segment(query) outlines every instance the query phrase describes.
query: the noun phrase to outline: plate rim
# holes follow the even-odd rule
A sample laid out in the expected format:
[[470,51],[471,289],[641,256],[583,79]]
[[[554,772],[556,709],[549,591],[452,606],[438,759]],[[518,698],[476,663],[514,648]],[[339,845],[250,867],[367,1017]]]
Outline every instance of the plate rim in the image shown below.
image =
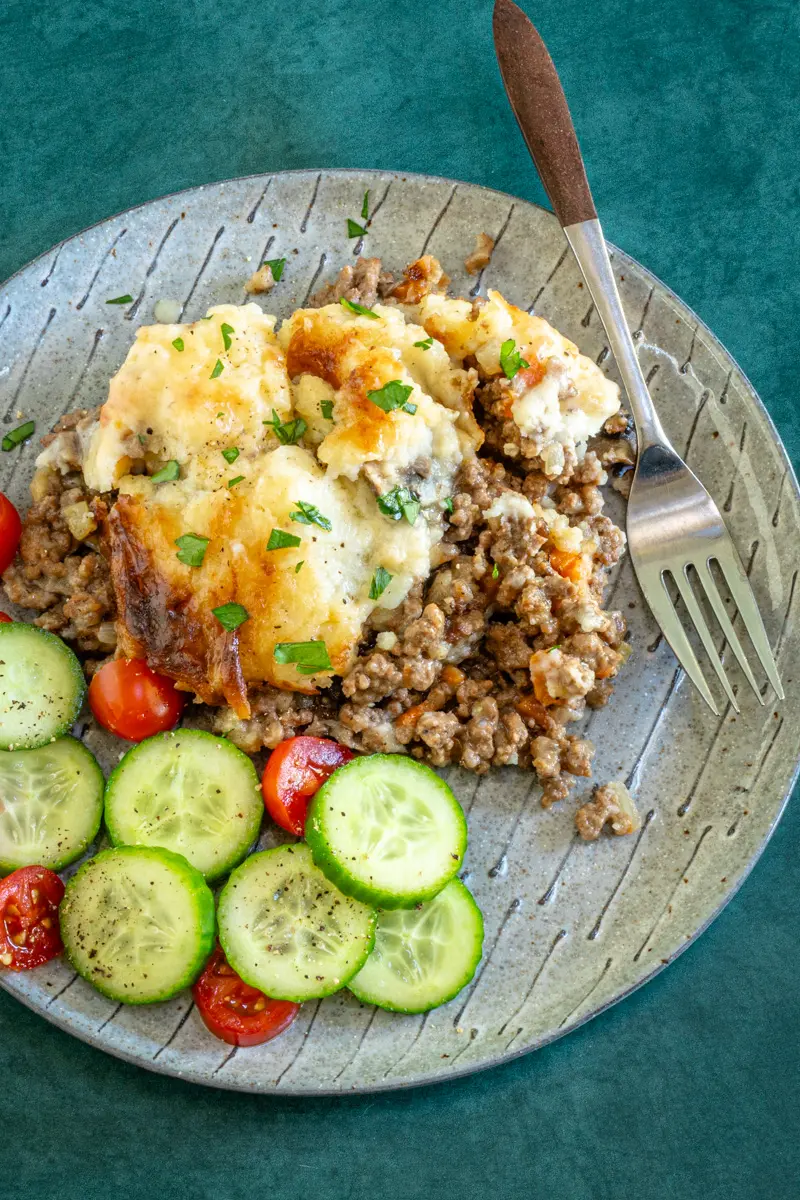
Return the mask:
[[[30,995],[20,994],[8,984],[19,975],[0,971],[0,987],[22,1005],[58,1029],[101,1052],[142,1069],[186,1083],[223,1091],[288,1098],[343,1097],[393,1092],[442,1084],[493,1069],[527,1056],[583,1026],[645,986],[692,946],[707,930],[738,893],[761,858],[785,812],[800,777],[800,749],[787,786],[766,833],[738,877],[717,906],[669,958],[656,964],[648,973],[615,996],[549,1034],[525,1046],[483,1061],[467,1064],[447,1074],[423,1074],[410,1079],[355,1085],[349,1089],[288,1087],[279,1089],[267,1082],[251,1084],[209,1076],[204,1078],[157,1061],[145,1062],[134,1053],[99,1042],[94,1031],[79,1030],[70,1019],[41,1008]],[[106,224],[162,202],[175,200],[182,196],[276,176],[389,177],[406,182],[420,181],[468,188],[536,209],[557,222],[556,215],[542,204],[483,184],[427,173],[380,168],[304,167],[287,170],[266,171],[208,181],[159,195],[95,221],[48,247],[0,282],[0,292],[27,271],[67,245]],[[787,482],[800,502],[800,486],[795,468],[771,414],[739,362],[692,307],[650,269],[612,242],[606,241],[610,251],[633,264],[655,287],[692,317],[708,337],[722,349],[745,384],[748,396],[765,422],[786,469]]]

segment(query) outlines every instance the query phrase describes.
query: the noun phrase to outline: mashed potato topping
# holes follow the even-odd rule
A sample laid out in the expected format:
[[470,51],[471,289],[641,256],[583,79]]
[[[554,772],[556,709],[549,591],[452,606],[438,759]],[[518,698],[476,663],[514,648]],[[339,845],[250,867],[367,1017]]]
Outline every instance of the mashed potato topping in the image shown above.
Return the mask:
[[[297,311],[280,327],[255,304],[218,306],[194,324],[156,325],[140,329],[87,441],[82,469],[88,487],[110,496],[107,529],[121,653],[144,658],[209,703],[227,702],[241,718],[249,714],[248,687],[263,683],[310,694],[349,670],[372,611],[395,608],[435,564],[459,469],[480,447],[484,436],[472,412],[478,372],[502,378],[502,345],[510,337],[531,366],[512,382],[511,417],[555,470],[565,446],[579,449],[619,405],[616,388],[556,330],[493,293],[482,307],[430,293],[415,305],[335,303]],[[495,503],[498,518],[516,503],[553,528],[553,543],[588,559],[595,545],[552,509],[510,495]],[[309,675],[274,657],[277,644],[324,642],[331,666]],[[246,617],[233,629],[225,628],[213,610],[239,604]],[[188,563],[175,547],[188,534],[202,547],[198,562]]]

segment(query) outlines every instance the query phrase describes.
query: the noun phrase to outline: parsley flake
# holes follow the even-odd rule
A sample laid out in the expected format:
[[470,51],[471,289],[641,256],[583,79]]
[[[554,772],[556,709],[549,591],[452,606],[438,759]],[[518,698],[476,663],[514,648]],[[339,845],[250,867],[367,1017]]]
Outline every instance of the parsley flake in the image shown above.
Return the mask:
[[365,236],[367,233],[367,228],[361,225],[349,218],[347,220],[347,234],[349,238]]
[[452,513],[454,510],[454,503],[452,497],[446,497],[443,502],[444,508],[448,513]]
[[265,420],[263,424],[270,426],[281,444],[286,445],[295,445],[307,430],[307,424],[302,418],[298,417],[287,423],[282,423],[275,409],[272,409],[272,420]]
[[2,451],[9,451],[22,444],[30,438],[35,431],[35,421],[29,420],[18,426],[5,435],[2,439]]
[[249,619],[250,614],[242,605],[235,602],[230,602],[212,609],[212,613],[227,632],[233,631]]
[[344,297],[340,297],[340,304],[346,309],[354,314],[364,316],[376,320],[380,319],[378,314],[366,307],[350,300]]
[[222,455],[226,462],[230,464],[236,461],[240,453],[239,449],[237,447],[233,447],[222,450]]
[[433,338],[434,337],[430,336],[423,340],[418,341],[412,344],[417,348],[420,348],[421,350],[426,351],[431,348],[433,342]]
[[107,304],[119,305],[128,304],[133,302],[133,298],[129,293],[118,297],[106,300]]
[[327,531],[331,531],[332,525],[329,519],[322,514],[317,507],[312,504],[301,501],[296,502],[299,511],[290,514],[290,519],[299,523],[307,525],[313,524]]
[[333,420],[333,409],[334,403],[330,400],[324,400],[320,402],[320,408],[323,418],[327,420]]
[[227,486],[230,489],[245,479],[244,475],[240,475],[233,478],[228,481]]
[[161,483],[179,480],[180,475],[179,463],[175,460],[169,460],[162,469],[151,477],[152,483]]
[[172,342],[172,346],[179,352],[183,352],[185,348],[184,340],[180,337],[176,337]]
[[512,380],[520,369],[528,368],[530,364],[524,359],[516,349],[516,342],[511,338],[503,342],[500,351],[500,364],[503,371],[508,379]]
[[229,350],[231,346],[231,335],[235,332],[233,327],[227,323],[223,323],[220,328],[222,334],[225,352]]
[[369,189],[367,189],[364,194],[361,212],[361,218],[366,222],[369,218]]
[[277,258],[279,259],[267,260],[263,264],[269,266],[272,277],[275,283],[279,282],[282,277],[286,263],[286,258]]
[[293,548],[301,545],[301,538],[293,534],[274,528],[271,531],[268,542],[266,547],[267,551],[272,551],[285,548]]
[[369,595],[369,599],[373,600],[377,600],[383,593],[393,577],[384,567],[379,566],[375,571],[370,584]]
[[394,520],[406,519],[410,525],[414,525],[419,514],[421,505],[419,500],[407,487],[396,487],[389,492],[377,498],[378,506],[381,512]]
[[491,575],[492,579],[497,579],[499,576],[499,568],[496,562],[492,570]]
[[296,564],[295,569],[295,574],[298,574],[300,570],[304,564],[304,560],[301,560]]
[[407,402],[414,388],[410,385],[405,385],[399,380],[392,380],[379,389],[366,391],[368,399],[383,411],[389,413],[398,409],[412,415],[417,411],[417,406]]
[[174,544],[179,548],[176,554],[177,559],[182,563],[191,567],[200,567],[203,562],[205,553],[210,539],[203,536],[189,533],[183,535],[176,539]]
[[218,378],[221,374],[224,368],[221,360],[217,359],[214,367],[210,376],[211,380]]
[[325,642],[321,640],[307,642],[279,643],[274,648],[273,655],[276,662],[280,664],[295,664],[299,674],[310,675],[322,670],[331,670],[332,666]]

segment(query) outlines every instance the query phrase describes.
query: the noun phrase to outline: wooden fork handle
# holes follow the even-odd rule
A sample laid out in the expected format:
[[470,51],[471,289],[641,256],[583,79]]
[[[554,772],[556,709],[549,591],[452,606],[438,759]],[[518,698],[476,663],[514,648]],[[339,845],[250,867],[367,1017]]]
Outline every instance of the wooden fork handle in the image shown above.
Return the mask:
[[542,39],[526,15],[510,0],[496,0],[493,17],[495,49],[503,81],[514,113],[556,215],[564,227],[595,218],[596,213],[573,123],[557,71]]

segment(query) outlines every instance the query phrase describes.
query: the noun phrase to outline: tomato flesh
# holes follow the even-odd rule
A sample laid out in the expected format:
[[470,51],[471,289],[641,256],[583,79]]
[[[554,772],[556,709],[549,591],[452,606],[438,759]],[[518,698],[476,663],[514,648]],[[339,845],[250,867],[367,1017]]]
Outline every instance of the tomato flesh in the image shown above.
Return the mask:
[[331,774],[354,757],[353,752],[346,747],[330,739],[305,736],[296,736],[283,741],[270,755],[262,780],[262,792],[267,810],[274,821],[282,828],[298,836],[303,836],[309,801]]
[[203,972],[193,986],[193,997],[202,1020],[213,1035],[229,1044],[236,1046],[253,1046],[270,1040],[284,1031],[294,1020],[301,1006],[297,1003],[274,1000],[243,982],[227,961],[221,948],[218,944]]
[[58,908],[65,891],[64,884],[54,872],[41,866],[27,866],[16,870],[0,881],[0,965],[15,971],[27,970],[42,965],[60,954],[63,950],[58,917]]
[[88,694],[90,706],[95,717],[104,728],[119,736],[135,742],[174,727],[184,707],[185,696],[177,690],[172,680],[151,670],[144,660],[117,659],[104,665],[92,678]]
[[0,611],[0,623],[13,623],[13,618],[4,612]]
[[21,532],[21,521],[17,510],[4,494],[0,493],[0,575],[4,572],[13,560],[19,544]]

